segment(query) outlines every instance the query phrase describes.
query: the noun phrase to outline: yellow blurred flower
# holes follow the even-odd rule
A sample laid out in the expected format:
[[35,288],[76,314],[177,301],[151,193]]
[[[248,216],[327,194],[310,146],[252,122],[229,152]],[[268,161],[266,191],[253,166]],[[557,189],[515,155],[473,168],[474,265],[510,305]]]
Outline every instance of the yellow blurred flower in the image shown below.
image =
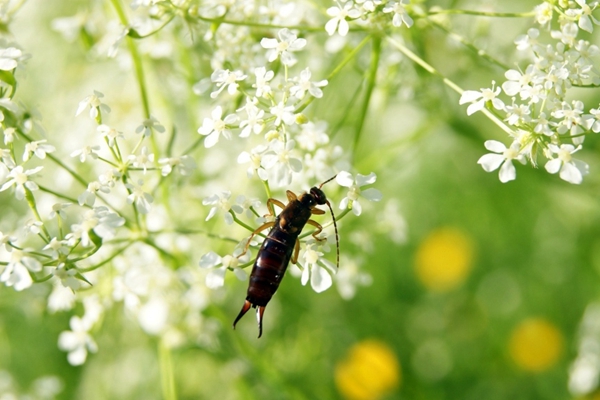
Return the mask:
[[524,370],[534,372],[540,372],[545,370],[554,365],[557,361],[561,353],[563,345],[563,337],[560,331],[551,323],[541,318],[529,318],[522,322],[513,330],[509,344],[509,351],[512,358],[519,367]]
[[371,339],[359,342],[350,349],[346,358],[338,363],[335,370],[335,379],[338,389],[347,400],[377,400],[399,386],[401,376],[400,365],[392,349],[383,342]]
[[473,259],[473,245],[471,239],[458,229],[449,227],[435,229],[422,242],[416,252],[415,267],[418,279],[431,291],[443,292],[454,288],[464,282],[471,268]]

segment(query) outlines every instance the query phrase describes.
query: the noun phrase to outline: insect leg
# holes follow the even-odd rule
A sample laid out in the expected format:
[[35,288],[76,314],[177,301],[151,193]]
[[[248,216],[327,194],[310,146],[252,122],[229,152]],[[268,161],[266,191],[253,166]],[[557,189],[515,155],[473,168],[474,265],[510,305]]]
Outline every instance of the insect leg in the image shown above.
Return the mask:
[[237,322],[244,316],[246,312],[250,309],[251,305],[250,301],[246,300],[240,312],[236,318],[233,324],[233,328],[235,329]]
[[297,238],[295,244],[294,248],[294,252],[291,258],[291,262],[294,264],[298,264],[297,263],[300,247],[300,243],[298,239]]
[[312,234],[312,236],[318,241],[322,241],[327,239],[321,238],[319,238],[318,235],[319,234],[322,232],[323,228],[320,224],[313,220],[308,219],[307,224],[314,226],[316,229]]
[[288,200],[288,201],[293,202],[291,201],[297,200],[297,198],[296,194],[289,190],[287,190],[286,193]]
[[278,200],[273,198],[269,198],[267,201],[267,207],[269,211],[269,213],[268,215],[274,216],[273,212],[272,214],[273,206],[274,205],[276,205],[282,209],[286,208],[285,207],[285,206],[282,202]]
[[251,241],[253,237],[253,236],[262,231],[275,225],[273,224],[276,224],[272,221],[266,223],[262,225],[253,232],[249,238],[244,249],[242,253],[241,253],[237,256],[238,258],[244,255],[248,250]]

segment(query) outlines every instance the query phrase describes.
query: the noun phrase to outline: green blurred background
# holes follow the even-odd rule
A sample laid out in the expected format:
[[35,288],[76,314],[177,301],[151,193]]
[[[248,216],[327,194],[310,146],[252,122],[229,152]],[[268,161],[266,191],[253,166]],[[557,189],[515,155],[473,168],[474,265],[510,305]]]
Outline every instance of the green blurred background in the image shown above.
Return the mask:
[[[383,192],[384,201],[365,205],[360,219],[349,215],[340,224],[342,265],[355,263],[373,278],[369,286],[359,287],[353,299],[343,301],[335,287],[319,295],[288,275],[265,313],[265,335],[257,341],[254,319],[243,319],[235,332],[229,328],[243,301],[247,283],[231,278],[205,313],[219,328],[216,338],[203,346],[188,344],[173,350],[171,355],[178,398],[183,399],[542,399],[574,399],[568,389],[569,369],[578,355],[582,318],[587,307],[600,301],[600,268],[599,143],[596,137],[586,138],[586,151],[580,154],[592,171],[581,186],[570,185],[540,169],[517,166],[517,180],[504,185],[477,165],[487,139],[505,140],[498,128],[479,114],[468,118],[456,95],[435,78],[401,58],[394,59],[393,48],[386,49],[390,63],[382,69],[354,160],[357,172],[377,172],[376,188]],[[68,328],[69,313],[48,314],[45,308],[49,288],[39,284],[21,294],[0,286],[0,370],[8,371],[23,391],[42,375],[57,375],[65,386],[58,399],[162,399],[158,339],[148,336],[118,307],[109,310],[95,336],[100,350],[81,367],[71,367],[57,345],[58,334]],[[117,65],[128,57],[124,45],[117,60],[90,58],[81,42],[68,43],[50,27],[54,18],[73,15],[77,11],[110,13],[110,4],[82,1],[49,2],[29,0],[9,27],[20,44],[32,57],[20,78],[19,99],[39,110],[49,140],[67,151],[81,146],[86,137],[78,137],[82,122],[73,117],[78,102],[95,89],[105,93],[113,110],[112,118],[135,129],[133,114],[141,115],[133,73]],[[503,81],[502,72],[450,40],[444,32],[417,24],[404,34],[408,44],[422,57],[467,90],[487,87],[492,79]],[[201,108],[209,105],[205,98],[179,98],[168,89],[171,83],[187,84],[181,73],[183,53],[200,51],[200,44],[180,47],[174,60],[146,60],[151,97],[163,123],[177,125],[184,141],[195,139]],[[453,27],[505,62],[514,61],[512,40],[530,26],[530,20],[487,19],[456,16]],[[335,126],[360,80],[368,59],[358,60],[332,81],[310,114]],[[449,8],[495,7],[498,11],[529,11],[537,2],[439,2],[426,2]],[[185,186],[245,174],[245,167],[195,174]],[[350,148],[352,117],[334,136],[333,141]],[[228,246],[196,235],[190,239],[209,249]],[[598,89],[578,94],[593,106],[600,101]],[[211,71],[205,64],[186,82],[191,85]],[[319,47],[326,38],[324,32],[310,36],[309,43]],[[388,201],[396,202],[401,217],[391,218]],[[199,223],[209,211],[196,201]],[[9,225],[12,206],[2,204]],[[332,190],[334,199],[341,199],[341,191]],[[589,339],[600,347],[600,335]],[[204,148],[193,155],[202,161]]]

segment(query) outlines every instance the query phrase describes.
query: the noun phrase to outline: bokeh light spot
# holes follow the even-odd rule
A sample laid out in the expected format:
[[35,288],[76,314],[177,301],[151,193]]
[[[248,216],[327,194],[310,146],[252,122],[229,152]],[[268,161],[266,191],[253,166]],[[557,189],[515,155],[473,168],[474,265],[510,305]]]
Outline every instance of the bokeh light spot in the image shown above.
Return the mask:
[[431,291],[442,292],[452,289],[463,283],[471,269],[473,257],[473,245],[471,239],[462,232],[455,228],[446,227],[434,230],[422,242],[416,252],[415,267],[418,279]]
[[561,353],[563,345],[563,337],[560,331],[551,323],[541,318],[531,318],[522,322],[513,330],[509,344],[509,350],[511,357],[518,367],[524,370],[534,372],[540,372],[548,369],[556,363]]
[[335,381],[339,391],[347,400],[376,400],[391,392],[399,386],[401,377],[400,365],[392,349],[385,343],[370,339],[358,343],[349,349],[347,357],[336,365],[335,374]]

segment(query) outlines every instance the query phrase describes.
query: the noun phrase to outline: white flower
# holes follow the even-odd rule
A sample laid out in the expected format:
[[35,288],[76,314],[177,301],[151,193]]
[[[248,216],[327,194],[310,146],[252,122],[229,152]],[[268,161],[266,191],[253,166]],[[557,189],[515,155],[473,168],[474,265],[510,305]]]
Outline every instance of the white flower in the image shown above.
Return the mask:
[[504,103],[497,97],[501,92],[500,87],[495,88],[495,84],[492,82],[492,88],[483,88],[479,91],[468,90],[463,92],[459,101],[459,104],[471,103],[467,109],[467,114],[470,115],[483,109],[488,101],[491,101],[495,109],[502,110],[504,109]]
[[83,319],[77,316],[72,316],[70,322],[71,331],[63,331],[59,336],[58,341],[58,345],[61,350],[69,352],[67,357],[68,361],[71,365],[82,365],[86,360],[88,352],[97,352],[97,346],[91,335],[88,333],[91,329],[93,325],[89,320]]
[[294,80],[296,84],[290,88],[290,95],[294,96],[298,99],[303,99],[307,90],[313,97],[320,98],[324,95],[320,88],[326,86],[329,82],[326,80],[322,80],[318,82],[310,82],[311,73],[308,67],[300,72],[300,78],[295,78]]
[[83,206],[84,205],[90,206],[90,207],[94,205],[96,199],[96,195],[98,191],[105,193],[110,193],[109,187],[105,185],[98,181],[94,181],[89,183],[87,189],[79,195],[78,200],[79,204]]
[[24,171],[23,166],[18,166],[11,170],[7,177],[8,180],[0,187],[0,192],[6,190],[15,184],[15,196],[18,200],[22,200],[25,196],[25,188],[29,189],[30,191],[34,191],[39,189],[38,185],[34,182],[29,180],[29,176],[30,176],[40,171],[44,167],[40,166],[30,170]]
[[122,174],[119,170],[115,169],[110,169],[98,176],[98,180],[102,185],[107,187],[108,188],[113,188],[120,180],[122,176]]
[[238,112],[244,110],[246,111],[248,118],[240,121],[239,128],[242,129],[238,137],[248,137],[251,133],[258,134],[263,130],[265,126],[264,118],[264,110],[260,109],[256,106],[257,100],[256,98],[253,99],[247,98],[246,105],[243,107],[237,110]]
[[154,161],[154,154],[148,154],[148,150],[147,146],[143,146],[139,155],[130,154],[128,157],[129,161],[132,162],[134,167],[139,168],[143,168],[143,173],[146,174],[148,166],[148,164],[152,164]]
[[48,304],[47,306],[50,313],[54,313],[58,311],[65,311],[70,310],[74,307],[76,299],[76,295],[71,288],[63,286],[62,282],[57,280],[54,284],[54,288],[48,298]]
[[588,165],[584,162],[572,158],[572,154],[581,149],[581,144],[576,148],[572,145],[568,144],[564,144],[559,147],[553,144],[549,144],[548,147],[552,153],[556,154],[557,158],[549,160],[545,165],[545,168],[549,173],[554,174],[560,171],[560,178],[572,184],[580,184],[583,179],[583,175],[586,175],[589,171]]
[[131,204],[135,203],[135,205],[140,213],[146,214],[150,211],[151,207],[150,203],[154,202],[153,201],[153,197],[148,193],[144,192],[142,187],[144,182],[140,179],[137,184],[133,183],[129,183],[125,184],[126,188],[131,192],[127,197],[127,203]]
[[277,126],[283,121],[286,125],[292,125],[295,123],[294,108],[293,106],[286,106],[282,100],[277,105],[270,108],[270,113],[277,118],[274,122],[274,125]]
[[12,252],[12,248],[10,245],[11,242],[14,242],[18,239],[15,237],[13,237],[8,234],[4,234],[4,233],[0,231],[0,248],[2,248],[8,252]]
[[85,162],[87,159],[89,157],[93,159],[97,159],[98,157],[98,151],[100,151],[100,146],[96,145],[92,146],[85,146],[82,148],[74,151],[69,155],[72,157],[79,157],[80,161],[81,162]]
[[[73,291],[78,290],[82,285],[81,281],[76,277],[78,271],[74,268],[67,269],[64,264],[60,264],[56,269],[53,274],[55,276],[59,279],[63,287],[69,288]],[[67,248],[67,255],[69,251]]]
[[16,129],[12,127],[11,127],[4,129],[3,135],[4,133],[4,144],[7,145],[14,142],[15,132],[16,134]]
[[281,58],[281,62],[288,67],[294,65],[297,61],[292,52],[298,51],[305,47],[306,43],[306,40],[302,38],[297,38],[297,35],[292,32],[289,29],[285,28],[278,32],[279,41],[273,38],[263,38],[260,43],[263,48],[268,49],[267,54],[267,58],[269,62],[273,62],[279,57]]
[[270,183],[271,183],[276,187],[281,187],[288,186],[292,180],[292,172],[300,172],[302,168],[302,161],[298,158],[294,157],[292,152],[295,146],[294,140],[290,140],[285,144],[279,141],[273,141],[271,147],[271,152],[263,156],[263,166],[268,173]]
[[125,220],[116,213],[110,212],[108,208],[104,206],[99,206],[85,212],[81,223],[71,225],[71,232],[66,237],[69,245],[72,246],[80,240],[82,245],[85,247],[89,246],[92,242],[89,232],[92,231],[103,239],[108,240],[114,236],[117,228],[125,224]]
[[162,176],[168,176],[172,171],[175,167],[181,175],[186,176],[190,174],[197,166],[195,160],[191,157],[187,155],[184,155],[179,157],[163,158],[158,160],[159,164],[163,165],[161,172]]
[[45,144],[46,140],[41,140],[39,141],[35,141],[26,143],[24,152],[23,157],[24,162],[30,159],[30,158],[33,153],[37,157],[41,159],[45,159],[47,153],[55,152],[55,147],[49,144]]
[[588,32],[593,32],[593,24],[600,25],[600,23],[592,14],[594,10],[598,7],[598,1],[589,1],[590,4],[586,4],[586,0],[574,0],[581,7],[579,10],[575,10],[571,9],[566,11],[567,15],[571,15],[571,11],[579,18],[578,22],[578,26],[582,29]]
[[350,207],[356,216],[360,215],[362,211],[362,207],[359,201],[359,197],[362,197],[370,201],[379,201],[382,199],[382,195],[380,191],[373,188],[369,188],[365,190],[361,190],[360,187],[375,183],[376,179],[376,174],[372,172],[368,175],[357,174],[356,179],[348,171],[340,171],[336,177],[336,182],[341,186],[349,188],[347,196],[343,198],[340,204],[340,209],[344,210]]
[[243,256],[239,257],[240,250],[236,249],[233,255],[228,255],[221,257],[212,251],[202,256],[199,265],[202,268],[210,269],[206,277],[206,286],[211,289],[216,289],[224,285],[225,274],[228,269],[233,271],[236,276],[239,280],[243,280],[247,279],[247,273],[242,269],[238,267],[239,263],[246,263],[249,259],[249,254],[247,251]]
[[21,50],[13,47],[5,48],[0,49],[0,70],[10,71],[16,68],[18,64],[18,60],[22,59],[23,55]]
[[198,130],[199,134],[206,136],[204,143],[205,147],[208,148],[213,147],[218,141],[221,134],[227,139],[231,140],[231,133],[226,124],[235,124],[238,120],[237,115],[233,114],[228,115],[223,121],[221,118],[223,112],[221,106],[217,106],[211,113],[211,118],[204,118],[203,125]]
[[216,98],[223,90],[226,86],[229,94],[233,95],[237,93],[239,85],[237,82],[243,80],[248,76],[239,71],[239,70],[231,72],[227,69],[226,70],[220,69],[213,72],[211,76],[211,81],[215,83],[218,89],[210,94],[210,98]]
[[520,144],[518,141],[514,141],[508,149],[503,143],[493,140],[487,140],[484,144],[487,149],[497,154],[487,154],[481,157],[478,162],[486,172],[491,172],[497,169],[502,165],[499,172],[499,180],[503,183],[516,179],[516,170],[512,162],[514,159],[525,165],[525,158],[523,154],[520,154]]
[[405,5],[409,4],[409,0],[401,0],[397,1],[389,1],[383,9],[383,13],[388,13],[393,12],[394,14],[392,22],[395,27],[401,27],[403,23],[409,28],[413,25],[413,21],[411,17],[407,13],[405,9]]
[[261,166],[263,155],[266,151],[268,147],[260,145],[251,150],[251,152],[249,153],[245,151],[241,153],[238,157],[237,162],[240,164],[251,163],[247,170],[247,174],[248,178],[252,178],[256,174],[261,180],[265,181],[268,179],[268,175],[265,169]]
[[78,115],[89,106],[90,108],[90,118],[97,120],[100,112],[110,113],[110,107],[100,101],[100,99],[105,96],[99,92],[94,90],[94,94],[87,97],[79,103],[78,108],[76,112],[76,116]]
[[543,89],[541,83],[543,79],[542,75],[533,65],[529,65],[524,73],[511,69],[505,72],[505,76],[508,80],[502,84],[502,88],[507,95],[513,96],[519,93],[521,100],[531,99],[531,103],[537,103],[540,99],[545,97],[539,92]]
[[355,20],[361,16],[361,12],[355,8],[352,2],[348,2],[342,6],[339,2],[338,5],[327,9],[327,14],[333,18],[326,23],[325,29],[331,37],[336,31],[342,36],[346,36],[349,31],[349,25],[345,18],[348,17]]
[[49,250],[53,258],[58,258],[59,254],[65,255],[69,254],[70,250],[67,245],[67,241],[63,240],[58,240],[55,236],[42,250]]
[[256,216],[255,211],[261,204],[260,200],[253,198],[247,198],[243,195],[239,195],[236,199],[236,203],[244,210],[246,211],[246,215],[248,218],[252,218]]
[[332,278],[328,270],[335,275],[336,269],[336,265],[323,257],[325,251],[329,251],[329,247],[326,240],[320,241],[315,241],[312,237],[306,244],[306,246],[298,260],[298,264],[302,265],[302,270],[301,281],[302,285],[306,285],[310,279],[311,286],[315,292],[320,293],[328,289],[332,284]]
[[144,120],[141,125],[136,128],[135,133],[142,133],[143,131],[143,136],[147,137],[151,135],[153,129],[157,131],[157,132],[161,133],[165,132],[165,128],[160,123],[154,116],[150,116],[150,118]]
[[329,137],[326,131],[328,127],[326,121],[320,121],[316,123],[310,122],[303,125],[300,133],[296,138],[300,148],[313,152],[318,147],[329,143]]
[[25,224],[24,229],[24,231],[26,235],[33,234],[35,235],[40,234],[41,230],[42,230],[43,224],[41,221],[38,221],[33,219],[29,219]]
[[49,214],[48,219],[52,219],[58,216],[64,220],[67,218],[66,212],[64,210],[68,207],[72,205],[72,203],[56,203],[52,206],[52,210]]
[[104,136],[107,139],[109,147],[113,147],[115,145],[117,137],[118,138],[124,138],[123,133],[116,130],[116,129],[104,124],[102,124],[97,127],[97,132]]
[[206,221],[210,220],[220,209],[224,214],[225,222],[229,225],[233,223],[233,218],[231,214],[230,215],[230,210],[238,214],[242,213],[243,209],[238,205],[232,205],[230,200],[231,192],[227,191],[223,191],[220,195],[216,194],[206,198],[202,202],[203,205],[212,205],[208,215],[205,220]]
[[341,263],[342,267],[337,271],[335,278],[337,289],[343,299],[348,300],[352,299],[356,295],[357,286],[369,286],[372,282],[372,278],[370,274],[361,271],[357,262],[350,259],[344,259]]
[[23,250],[14,249],[10,254],[10,260],[0,276],[0,282],[4,282],[6,286],[10,287],[12,286],[17,291],[21,291],[31,286],[33,282],[29,272],[38,272],[42,270],[42,264],[36,259],[28,255]]
[[536,14],[535,19],[537,23],[543,26],[552,20],[553,12],[553,5],[548,2],[544,2],[538,5],[534,9]]
[[[552,112],[552,116],[560,120],[557,125],[557,133],[562,134],[569,132],[571,136],[577,135],[583,132],[583,127],[585,124],[583,119],[584,105],[582,101],[577,100],[572,102],[572,106],[565,102],[561,103],[561,108]],[[583,136],[579,138],[574,138],[576,143],[578,139],[583,140]]]
[[251,86],[256,88],[256,97],[267,97],[273,92],[269,84],[269,80],[270,82],[274,76],[274,72],[270,70],[268,72],[265,67],[257,67],[254,71],[256,78],[256,83]]

